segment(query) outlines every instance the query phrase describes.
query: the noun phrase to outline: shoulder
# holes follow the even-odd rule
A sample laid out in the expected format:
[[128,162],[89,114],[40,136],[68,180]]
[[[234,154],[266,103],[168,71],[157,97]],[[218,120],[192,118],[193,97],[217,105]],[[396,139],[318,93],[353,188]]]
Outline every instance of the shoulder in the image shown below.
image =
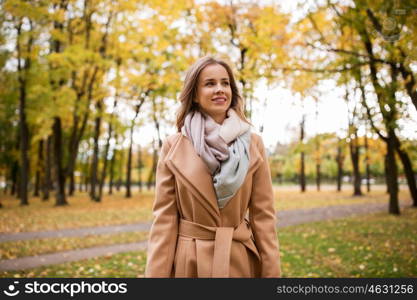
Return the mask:
[[252,132],[251,137],[251,144],[253,144],[252,148],[254,152],[257,152],[261,159],[264,160],[268,157],[268,154],[265,148],[263,140],[261,136],[257,134]]
[[253,143],[256,147],[258,149],[263,151],[264,149],[264,144],[261,136],[256,133],[252,132],[251,135],[251,139]]
[[176,133],[171,135],[167,137],[164,143],[166,143],[170,145],[170,146],[175,143],[182,134],[183,133],[178,132]]
[[164,152],[168,152],[171,147],[176,143],[182,134],[179,132],[176,133],[169,136],[163,141],[162,150]]

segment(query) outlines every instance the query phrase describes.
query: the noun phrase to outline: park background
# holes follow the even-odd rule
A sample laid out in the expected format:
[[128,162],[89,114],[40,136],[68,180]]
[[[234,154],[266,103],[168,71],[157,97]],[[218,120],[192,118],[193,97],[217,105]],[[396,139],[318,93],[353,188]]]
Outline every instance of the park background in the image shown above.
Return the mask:
[[152,215],[156,164],[163,140],[175,131],[175,113],[179,105],[177,100],[187,68],[202,55],[213,54],[230,61],[245,102],[245,112],[267,147],[275,194],[283,277],[417,277],[417,190],[416,185],[417,149],[417,3],[413,1],[330,1],[274,1],[42,0],[1,0],[0,7],[0,277],[142,277],[146,260],[146,240]]

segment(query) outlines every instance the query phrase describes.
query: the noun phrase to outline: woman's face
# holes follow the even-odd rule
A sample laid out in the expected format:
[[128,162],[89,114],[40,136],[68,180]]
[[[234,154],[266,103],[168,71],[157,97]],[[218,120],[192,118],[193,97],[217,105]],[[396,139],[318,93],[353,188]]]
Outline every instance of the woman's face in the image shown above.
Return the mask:
[[230,80],[226,70],[222,65],[216,64],[205,66],[201,72],[198,80],[197,97],[195,101],[199,104],[200,108],[217,122],[221,124],[226,116],[226,112],[230,106],[232,97],[232,93],[230,85]]

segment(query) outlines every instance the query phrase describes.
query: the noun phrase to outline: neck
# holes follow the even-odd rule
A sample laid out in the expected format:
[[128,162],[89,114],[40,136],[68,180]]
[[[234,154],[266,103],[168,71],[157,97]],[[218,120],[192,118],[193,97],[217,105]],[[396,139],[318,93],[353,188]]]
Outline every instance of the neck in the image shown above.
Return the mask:
[[222,114],[216,115],[211,115],[210,117],[217,123],[221,125],[225,119],[226,117],[226,113]]
[[217,123],[221,125],[222,124],[226,118],[227,114],[226,112],[217,114],[210,114],[203,110],[200,111],[200,112],[211,118]]

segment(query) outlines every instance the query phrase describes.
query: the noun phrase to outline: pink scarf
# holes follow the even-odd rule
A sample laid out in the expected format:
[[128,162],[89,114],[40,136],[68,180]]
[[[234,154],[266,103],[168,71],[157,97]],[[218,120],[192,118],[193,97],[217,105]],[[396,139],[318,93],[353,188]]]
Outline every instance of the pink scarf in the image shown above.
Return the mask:
[[233,109],[229,109],[227,113],[227,117],[222,124],[218,124],[209,116],[198,111],[190,113],[186,116],[182,130],[183,135],[187,136],[191,140],[196,151],[209,168],[211,175],[213,175],[218,172],[222,161],[228,160],[229,154],[228,144],[235,140],[239,136],[246,132],[250,128],[249,124],[242,121]]

